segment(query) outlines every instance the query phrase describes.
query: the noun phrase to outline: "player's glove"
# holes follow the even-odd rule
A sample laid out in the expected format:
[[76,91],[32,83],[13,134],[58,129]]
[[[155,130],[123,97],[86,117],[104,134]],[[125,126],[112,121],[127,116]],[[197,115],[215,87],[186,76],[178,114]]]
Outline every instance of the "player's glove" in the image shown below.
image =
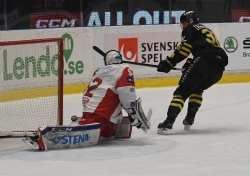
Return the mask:
[[183,71],[182,72],[187,68],[188,68],[191,63],[192,63],[193,59],[192,58],[188,58],[185,63],[182,67]]
[[172,60],[167,56],[167,58],[159,63],[157,67],[157,71],[159,72],[163,72],[167,73],[171,71],[170,70],[174,68],[176,64],[170,61]]
[[142,124],[137,118],[136,119],[134,115],[136,114],[135,110],[133,108],[129,108],[127,112],[128,112],[128,114],[129,120],[132,126],[136,126],[139,130],[140,129]]

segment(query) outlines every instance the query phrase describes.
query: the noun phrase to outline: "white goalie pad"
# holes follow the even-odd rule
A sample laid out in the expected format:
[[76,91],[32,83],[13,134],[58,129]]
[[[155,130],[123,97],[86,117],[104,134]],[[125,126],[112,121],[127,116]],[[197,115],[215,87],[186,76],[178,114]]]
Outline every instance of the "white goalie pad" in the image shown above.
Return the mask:
[[142,124],[141,128],[146,134],[148,130],[149,130],[151,126],[150,119],[152,115],[153,112],[151,108],[149,110],[147,116],[145,114],[143,110],[141,105],[142,101],[142,100],[139,96],[138,100],[136,100],[135,110],[136,112],[135,116]]
[[129,119],[126,115],[121,121],[122,122],[116,125],[115,138],[131,138],[132,128],[131,124],[130,123]]
[[36,141],[33,140],[29,137],[23,140],[26,144],[30,146],[33,150],[39,150],[41,151],[53,149],[58,149],[75,148],[91,146],[95,145],[99,142],[100,134],[100,124],[98,123],[94,123],[92,124],[83,125],[75,126],[49,126],[44,128],[42,127],[38,129],[39,137],[40,138]]

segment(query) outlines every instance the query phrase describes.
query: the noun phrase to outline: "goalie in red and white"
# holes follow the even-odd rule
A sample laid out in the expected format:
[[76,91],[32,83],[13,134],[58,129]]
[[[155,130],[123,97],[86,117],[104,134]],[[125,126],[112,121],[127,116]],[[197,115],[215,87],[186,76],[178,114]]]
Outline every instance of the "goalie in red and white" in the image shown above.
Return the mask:
[[[120,53],[114,50],[111,50],[105,54],[104,59],[105,66],[102,67],[96,70],[88,86],[84,92],[82,97],[83,109],[82,117],[73,116],[71,126],[59,126],[40,128],[38,130],[38,134],[34,137],[29,137],[23,140],[25,142],[31,147],[36,150],[44,150],[62,148],[72,148],[90,146],[95,145],[99,142],[100,138],[131,138],[132,126],[136,126],[138,129],[142,129],[146,134],[148,129],[149,131],[151,125],[149,121],[153,111],[150,108],[146,117],[141,106],[141,99],[137,97],[135,89],[134,77],[132,69],[128,65],[122,64],[122,57]],[[128,116],[123,116],[122,109],[124,109],[128,114]]]

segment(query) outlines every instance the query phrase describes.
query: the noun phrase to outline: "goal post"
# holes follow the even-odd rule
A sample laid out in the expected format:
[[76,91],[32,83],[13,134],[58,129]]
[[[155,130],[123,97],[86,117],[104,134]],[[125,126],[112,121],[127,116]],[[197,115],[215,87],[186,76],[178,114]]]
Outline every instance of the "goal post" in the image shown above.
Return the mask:
[[63,49],[63,40],[60,38],[49,38],[45,39],[24,40],[0,42],[0,137],[7,136],[28,136],[38,129],[38,127],[50,125],[63,125],[63,70],[64,66]]

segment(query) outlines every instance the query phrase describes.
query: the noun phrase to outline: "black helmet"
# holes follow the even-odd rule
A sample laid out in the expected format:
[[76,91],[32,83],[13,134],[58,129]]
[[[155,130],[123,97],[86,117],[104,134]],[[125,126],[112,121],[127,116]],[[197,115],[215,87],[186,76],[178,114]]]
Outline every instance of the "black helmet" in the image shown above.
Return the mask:
[[198,24],[199,23],[199,19],[198,14],[194,11],[187,11],[183,13],[180,18],[180,22],[182,23],[183,22],[187,22],[189,25],[189,19],[192,18],[194,22],[194,24]]

